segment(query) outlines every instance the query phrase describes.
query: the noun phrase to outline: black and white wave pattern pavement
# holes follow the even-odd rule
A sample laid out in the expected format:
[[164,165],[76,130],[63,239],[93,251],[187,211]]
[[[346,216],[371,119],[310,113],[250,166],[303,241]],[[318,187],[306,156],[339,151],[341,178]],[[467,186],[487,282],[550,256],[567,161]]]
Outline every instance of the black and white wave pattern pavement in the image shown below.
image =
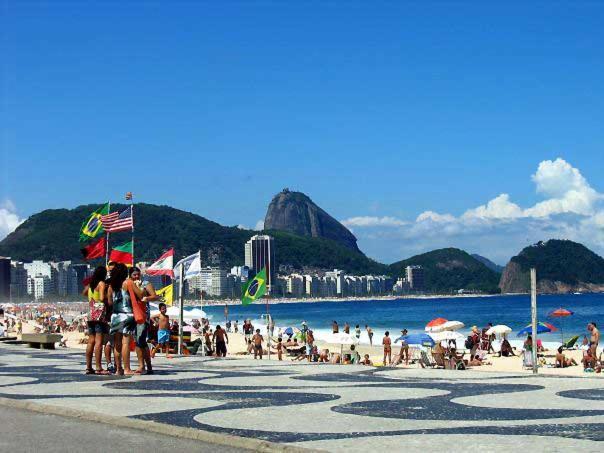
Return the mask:
[[2,344],[0,348],[0,397],[17,399],[152,421],[179,426],[328,450],[364,450],[368,448],[422,450],[462,450],[483,445],[485,451],[505,451],[522,446],[551,451],[581,448],[585,451],[604,451],[604,378],[593,375],[589,378],[543,377],[463,371],[418,370],[282,363],[263,361],[201,358],[157,359],[155,375],[130,377],[83,375],[84,359],[82,352],[69,350],[39,351],[22,346]]

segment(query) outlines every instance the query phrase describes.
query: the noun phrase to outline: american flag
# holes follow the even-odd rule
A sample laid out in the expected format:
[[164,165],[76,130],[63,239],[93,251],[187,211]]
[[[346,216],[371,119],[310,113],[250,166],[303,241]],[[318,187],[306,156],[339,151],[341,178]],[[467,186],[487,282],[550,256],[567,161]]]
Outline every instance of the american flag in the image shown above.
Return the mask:
[[[132,206],[130,206],[127,208],[118,215],[116,212],[103,217],[102,219],[103,227],[107,233],[111,233],[123,231],[132,230],[133,228]],[[115,216],[107,222],[103,219],[111,216]]]
[[104,228],[107,229],[107,227],[111,225],[114,221],[118,219],[119,213],[119,212],[115,211],[117,212],[113,212],[106,215],[101,216],[101,222]]

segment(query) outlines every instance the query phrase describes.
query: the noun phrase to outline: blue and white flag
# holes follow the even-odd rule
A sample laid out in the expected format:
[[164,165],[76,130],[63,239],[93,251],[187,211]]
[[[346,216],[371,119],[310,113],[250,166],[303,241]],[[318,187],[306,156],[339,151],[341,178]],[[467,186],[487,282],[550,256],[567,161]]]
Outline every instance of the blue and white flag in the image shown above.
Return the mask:
[[174,269],[174,273],[175,279],[179,279],[180,275],[181,265],[184,270],[184,280],[187,280],[193,277],[201,275],[201,262],[200,251],[195,253],[181,260],[175,265]]

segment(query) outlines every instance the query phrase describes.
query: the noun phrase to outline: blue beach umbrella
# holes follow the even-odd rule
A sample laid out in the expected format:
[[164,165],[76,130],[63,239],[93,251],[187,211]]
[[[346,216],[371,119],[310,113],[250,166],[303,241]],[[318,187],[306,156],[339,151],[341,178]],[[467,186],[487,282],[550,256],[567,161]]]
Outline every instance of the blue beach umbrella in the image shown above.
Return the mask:
[[434,341],[427,333],[418,333],[416,334],[411,334],[399,337],[395,341],[395,343],[399,341],[404,340],[409,344],[416,345],[421,345],[428,344],[432,347],[435,343]]
[[[550,325],[542,322],[538,322],[537,325],[537,334],[553,332],[551,331],[556,330],[551,328],[554,327]],[[532,325],[528,325],[520,331],[518,332],[517,337],[520,337],[526,335],[532,334]]]

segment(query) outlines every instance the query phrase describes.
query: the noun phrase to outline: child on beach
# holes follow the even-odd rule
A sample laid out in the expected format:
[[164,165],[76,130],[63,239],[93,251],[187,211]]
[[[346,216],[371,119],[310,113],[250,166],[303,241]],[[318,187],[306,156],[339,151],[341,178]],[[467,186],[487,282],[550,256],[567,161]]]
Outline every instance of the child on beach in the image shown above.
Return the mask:
[[278,360],[281,361],[282,361],[282,352],[283,348],[282,339],[281,337],[278,338],[277,349],[276,347],[277,351]]
[[170,327],[170,321],[169,317],[166,313],[167,307],[165,303],[160,303],[159,306],[160,313],[152,317],[152,321],[158,325],[158,343],[156,347],[153,351],[153,357],[158,350],[161,352],[163,348],[166,358],[170,358],[169,353]]

